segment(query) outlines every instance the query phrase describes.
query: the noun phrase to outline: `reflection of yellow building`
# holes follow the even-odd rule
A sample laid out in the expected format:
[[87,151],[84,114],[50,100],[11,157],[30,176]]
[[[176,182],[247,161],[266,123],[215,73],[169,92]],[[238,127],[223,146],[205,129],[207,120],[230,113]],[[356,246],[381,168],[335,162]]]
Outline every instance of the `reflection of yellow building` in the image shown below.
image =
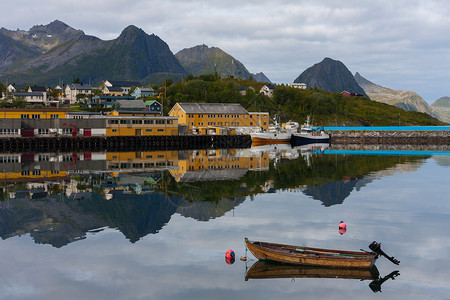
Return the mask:
[[[178,170],[170,170],[170,172],[177,182],[181,181],[183,177],[187,178],[186,174],[189,173],[193,175],[196,171],[198,176],[194,176],[197,181],[208,180],[215,180],[238,179],[245,174],[247,170],[264,169],[268,169],[269,165],[269,152],[260,153],[246,154],[242,155],[241,151],[235,149],[233,150],[197,150],[189,151],[186,159],[180,159],[178,163]],[[203,176],[203,178],[199,178],[199,176]]]
[[30,181],[34,181],[38,179],[47,180],[51,180],[62,179],[68,176],[67,171],[47,170],[33,170],[25,171],[18,172],[0,172],[0,180]]
[[224,132],[217,131],[222,128],[257,127],[264,130],[267,130],[269,126],[269,113],[257,112],[248,113],[240,104],[234,103],[176,103],[169,113],[170,116],[177,117],[179,125],[184,125],[188,127],[189,132],[197,132],[201,134],[214,132],[213,134],[221,134]]
[[120,171],[129,170],[135,172],[141,169],[163,169],[176,167],[178,163],[178,151],[147,151],[143,152],[110,152],[106,153],[107,166],[107,170],[112,171]]
[[178,122],[177,118],[171,117],[124,117],[108,116],[107,118],[106,131],[106,136],[153,136],[174,135],[178,135]]

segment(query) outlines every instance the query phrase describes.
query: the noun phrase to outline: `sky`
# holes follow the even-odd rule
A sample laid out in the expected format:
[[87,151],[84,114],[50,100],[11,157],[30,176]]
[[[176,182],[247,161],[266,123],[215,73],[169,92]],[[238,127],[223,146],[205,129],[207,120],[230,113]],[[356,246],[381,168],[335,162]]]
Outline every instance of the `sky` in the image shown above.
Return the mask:
[[79,0],[75,1],[55,0],[2,0],[2,15],[0,26],[10,30],[28,30],[35,25],[45,25],[55,20],[59,20],[74,28],[83,30],[86,34],[109,40],[117,38],[126,26],[134,25],[142,29],[148,34],[155,34],[165,41],[174,54],[183,49],[203,44],[220,48],[244,64],[251,73],[263,72],[271,81],[278,84],[292,82],[305,70],[327,57],[341,61],[353,74],[358,72],[367,79],[379,85],[396,90],[415,91],[430,104],[442,96],[450,96],[450,89],[447,80],[450,74],[450,0],[348,0],[344,1],[328,0],[286,0],[278,1],[256,0],[239,1],[235,0],[138,0],[134,1],[114,0]]

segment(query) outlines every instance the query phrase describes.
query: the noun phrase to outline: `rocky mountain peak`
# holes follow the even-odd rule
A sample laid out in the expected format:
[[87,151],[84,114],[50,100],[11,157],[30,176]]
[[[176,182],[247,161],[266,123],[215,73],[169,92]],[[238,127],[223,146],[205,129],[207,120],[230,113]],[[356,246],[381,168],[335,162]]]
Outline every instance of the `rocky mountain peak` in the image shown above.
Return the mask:
[[352,74],[342,62],[327,57],[320,62],[307,69],[294,80],[295,83],[306,83],[308,87],[312,88],[316,87],[327,91],[339,93],[345,91],[352,93],[362,94],[366,97],[368,97],[362,88],[358,84]]

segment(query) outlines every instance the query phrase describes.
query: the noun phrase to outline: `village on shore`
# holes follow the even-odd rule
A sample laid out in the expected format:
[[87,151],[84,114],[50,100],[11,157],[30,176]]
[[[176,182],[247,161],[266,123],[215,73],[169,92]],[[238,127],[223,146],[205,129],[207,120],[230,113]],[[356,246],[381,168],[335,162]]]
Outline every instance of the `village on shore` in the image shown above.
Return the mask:
[[[24,86],[9,84],[2,98],[2,103],[12,103],[19,101],[26,104],[25,107],[6,107],[0,108],[0,137],[69,136],[141,136],[153,135],[208,134],[226,135],[247,133],[253,130],[267,130],[269,126],[269,112],[249,112],[238,103],[176,103],[171,109],[167,117],[163,115],[163,101],[158,101],[165,93],[156,93],[152,87],[144,87],[141,83],[132,81],[123,81],[105,80],[98,88],[96,93],[101,95],[94,95],[94,88],[88,84],[74,83],[52,89],[41,86]],[[273,96],[274,85],[268,84],[263,86],[259,92],[269,97]],[[293,83],[292,87],[305,89],[307,85]],[[239,89],[240,94],[245,94],[247,89],[255,90],[251,87]],[[89,110],[70,109],[81,105]],[[53,122],[41,122],[47,119]]]

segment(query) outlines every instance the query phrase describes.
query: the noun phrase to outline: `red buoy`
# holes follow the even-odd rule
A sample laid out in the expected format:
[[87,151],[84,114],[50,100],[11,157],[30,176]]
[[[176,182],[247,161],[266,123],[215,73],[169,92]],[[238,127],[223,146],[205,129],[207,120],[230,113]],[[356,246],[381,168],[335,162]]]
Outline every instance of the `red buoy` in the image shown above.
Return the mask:
[[225,257],[228,258],[235,258],[235,254],[233,250],[227,250],[225,254]]
[[345,222],[341,220],[339,224],[339,233],[342,235],[346,232],[346,228],[347,226]]

